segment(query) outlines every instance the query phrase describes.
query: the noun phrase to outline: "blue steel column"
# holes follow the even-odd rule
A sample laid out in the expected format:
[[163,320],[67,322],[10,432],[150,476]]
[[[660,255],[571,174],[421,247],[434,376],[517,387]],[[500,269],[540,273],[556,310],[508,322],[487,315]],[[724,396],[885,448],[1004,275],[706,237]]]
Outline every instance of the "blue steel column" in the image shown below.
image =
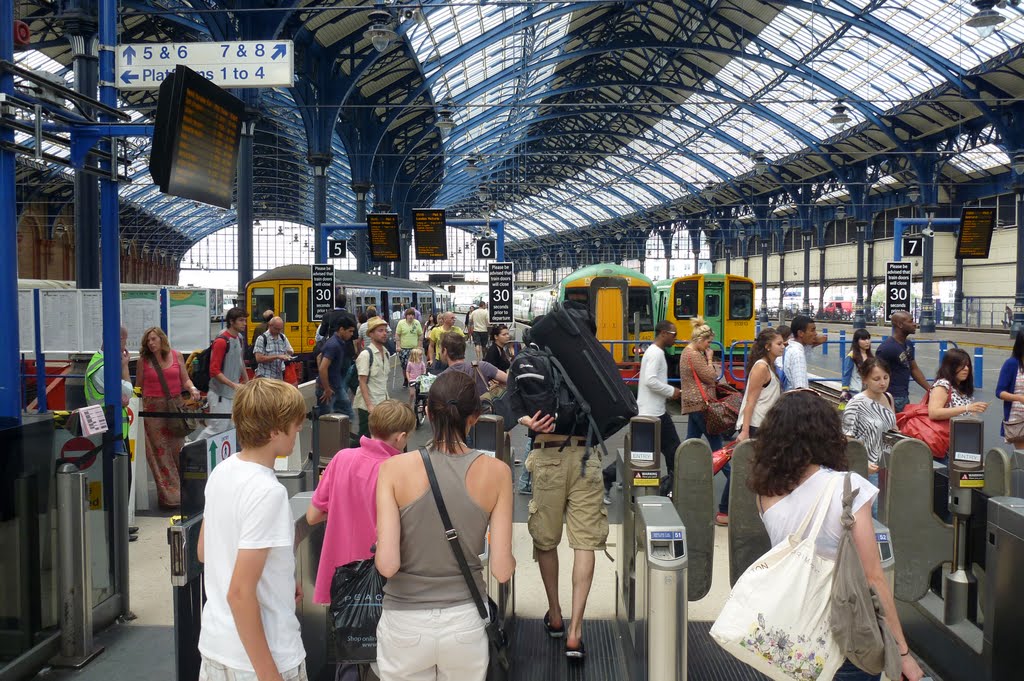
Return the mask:
[[253,89],[243,91],[243,100],[246,104],[247,116],[242,125],[242,133],[238,158],[237,185],[237,202],[236,209],[238,242],[237,246],[238,274],[238,296],[244,300],[246,284],[253,278],[253,174],[255,118],[250,108],[254,105],[258,91]]
[[865,241],[865,231],[866,223],[858,220],[855,224],[857,235],[857,271],[856,298],[853,325],[853,329],[861,329],[866,327],[866,322],[864,310],[864,263]]
[[766,234],[762,233],[760,238],[762,261],[762,285],[761,308],[758,319],[764,328],[769,322],[769,318],[767,306],[768,265],[768,256],[769,240]]
[[[104,163],[105,176],[99,182],[101,227],[102,303],[104,361],[104,399],[108,415],[113,414],[113,424],[109,431],[117,435],[113,440],[115,453],[123,452],[121,393],[116,387],[121,383],[120,332],[121,321],[119,221],[118,182],[111,179],[117,168],[115,157],[114,163]],[[114,86],[114,50],[117,43],[116,21],[117,13],[116,0],[99,0],[99,46],[100,102],[115,109],[117,105],[117,92]],[[117,149],[108,138],[100,142],[100,151],[115,154]]]
[[671,278],[671,272],[670,274],[672,255],[672,248],[674,236],[674,231],[671,229],[662,229],[658,231],[662,241],[665,257],[665,266],[666,264],[665,278],[667,279]]
[[494,229],[496,238],[496,256],[498,262],[505,262],[505,224],[503,220],[493,220],[489,222],[490,227]]
[[813,233],[813,226],[805,220],[801,231],[803,251],[803,300],[802,313],[810,317],[810,298],[809,294],[810,282],[810,266],[811,244]]
[[[74,197],[73,210],[75,229],[75,276],[77,288],[96,289],[100,287],[99,228],[99,197],[96,177],[82,169],[74,171]],[[87,3],[74,3],[62,21],[72,49],[75,90],[91,99],[97,96],[98,76],[96,21],[91,8]],[[86,165],[93,165],[93,161],[86,159]],[[86,110],[87,115],[93,115],[92,111]]]
[[[352,234],[353,249],[355,254],[357,271],[364,273],[368,271],[368,231],[357,231]],[[353,182],[352,187],[355,194],[355,223],[365,223],[367,214],[366,205],[366,198],[371,186],[368,182]]]
[[[921,312],[919,324],[921,333],[935,333],[934,305],[932,291],[933,282],[934,238],[927,237],[923,240],[922,291]],[[934,214],[929,207],[928,218],[933,218]]]
[[[0,147],[0,240],[0,319],[16,321],[18,313],[17,292],[17,226],[15,172],[15,154],[11,151]],[[6,351],[0,353],[0,417],[3,426],[20,424],[21,415],[18,324],[8,324]],[[13,63],[14,58],[13,27],[14,17],[14,0],[0,0],[0,60]],[[8,72],[0,71],[0,94],[11,95],[14,91],[13,76]],[[13,130],[0,126],[0,142],[13,145],[15,138]],[[14,420],[10,425],[7,419]]]
[[[313,224],[318,227],[326,222],[327,184],[327,172],[333,158],[331,154],[310,154],[308,158],[313,170],[313,209],[314,217]],[[315,263],[327,263],[327,255],[324,251],[321,238],[315,238]]]
[[[1024,330],[1024,223],[1024,184],[1024,173],[1016,173],[1015,180],[1017,233],[1016,238],[1017,249],[1015,302],[1011,327],[1011,337],[1015,336],[1018,331]],[[1,267],[0,272],[4,272]]]

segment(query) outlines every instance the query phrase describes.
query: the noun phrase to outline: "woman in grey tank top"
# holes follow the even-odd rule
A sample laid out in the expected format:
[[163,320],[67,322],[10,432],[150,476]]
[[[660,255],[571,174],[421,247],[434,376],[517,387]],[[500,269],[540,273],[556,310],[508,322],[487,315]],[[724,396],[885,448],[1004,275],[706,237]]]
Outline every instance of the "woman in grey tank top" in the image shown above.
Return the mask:
[[[376,567],[387,580],[378,637],[377,659],[381,681],[433,678],[484,681],[488,662],[488,644],[485,627],[444,532],[419,450],[393,457],[380,466],[377,491],[377,536]],[[511,471],[506,464],[467,446],[465,437],[480,415],[480,403],[474,380],[463,373],[449,372],[438,377],[428,393],[427,409],[434,435],[428,451],[446,506],[480,593],[487,594],[480,556],[489,537],[489,563],[492,574],[502,583],[509,581],[515,566],[511,543],[513,505]]]

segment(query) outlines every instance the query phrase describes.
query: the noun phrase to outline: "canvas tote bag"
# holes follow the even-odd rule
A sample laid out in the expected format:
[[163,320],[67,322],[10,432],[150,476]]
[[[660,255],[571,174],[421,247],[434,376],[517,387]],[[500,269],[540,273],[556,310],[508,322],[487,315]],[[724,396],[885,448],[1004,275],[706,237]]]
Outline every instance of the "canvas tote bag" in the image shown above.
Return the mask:
[[830,681],[845,660],[830,631],[831,594],[835,562],[816,554],[815,543],[841,478],[835,475],[819,495],[816,502],[795,533],[762,556],[741,575],[711,630],[712,637],[730,654],[770,678],[779,681]]

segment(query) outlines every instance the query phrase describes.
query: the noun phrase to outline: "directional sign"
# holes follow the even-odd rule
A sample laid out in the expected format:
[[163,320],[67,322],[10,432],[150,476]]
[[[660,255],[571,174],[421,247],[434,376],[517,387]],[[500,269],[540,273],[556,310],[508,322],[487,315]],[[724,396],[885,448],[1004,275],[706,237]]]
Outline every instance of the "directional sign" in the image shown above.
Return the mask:
[[187,66],[209,80],[223,87],[240,88],[289,87],[294,84],[294,48],[291,40],[276,41],[207,42],[191,43],[142,43],[117,45],[115,85],[123,90],[155,89],[173,72],[176,65],[181,64]]
[[312,264],[312,302],[309,322],[319,322],[334,306],[334,266],[330,264]]
[[911,289],[912,263],[908,261],[888,261],[886,265],[885,284],[886,295],[885,304],[885,319],[889,320],[895,312],[911,312]]
[[328,252],[327,257],[330,259],[343,258],[347,258],[347,242],[344,240],[340,240],[328,239]]
[[481,239],[476,242],[477,260],[496,259],[496,239]]
[[902,246],[902,253],[903,257],[920,257],[923,255],[924,237],[918,234],[912,235],[904,235],[901,242]]
[[514,275],[513,263],[509,262],[488,263],[489,316],[491,324],[513,324],[513,311],[512,306]]

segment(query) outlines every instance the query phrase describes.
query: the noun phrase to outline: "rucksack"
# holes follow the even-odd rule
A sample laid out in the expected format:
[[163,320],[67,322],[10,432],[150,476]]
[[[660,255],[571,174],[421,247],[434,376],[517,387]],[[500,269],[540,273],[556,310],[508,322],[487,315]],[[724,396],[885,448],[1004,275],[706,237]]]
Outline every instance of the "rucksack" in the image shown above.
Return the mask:
[[[356,363],[352,362],[347,368],[343,365],[342,369],[343,375],[347,381],[347,387],[354,393],[359,390],[359,375],[356,367]],[[372,370],[375,353],[365,348],[363,352],[369,352],[369,364],[367,377]]]
[[211,378],[210,373],[210,363],[213,344],[222,337],[219,334],[215,339],[211,341],[209,346],[198,354],[189,364],[189,375],[196,388],[202,392],[208,392]]
[[564,371],[550,352],[535,345],[527,345],[513,359],[507,372],[507,389],[504,395],[493,400],[493,410],[504,417],[507,423],[513,423],[523,416],[532,416],[538,412],[555,415],[556,432],[573,432],[579,423],[581,414],[579,405],[565,378]]

